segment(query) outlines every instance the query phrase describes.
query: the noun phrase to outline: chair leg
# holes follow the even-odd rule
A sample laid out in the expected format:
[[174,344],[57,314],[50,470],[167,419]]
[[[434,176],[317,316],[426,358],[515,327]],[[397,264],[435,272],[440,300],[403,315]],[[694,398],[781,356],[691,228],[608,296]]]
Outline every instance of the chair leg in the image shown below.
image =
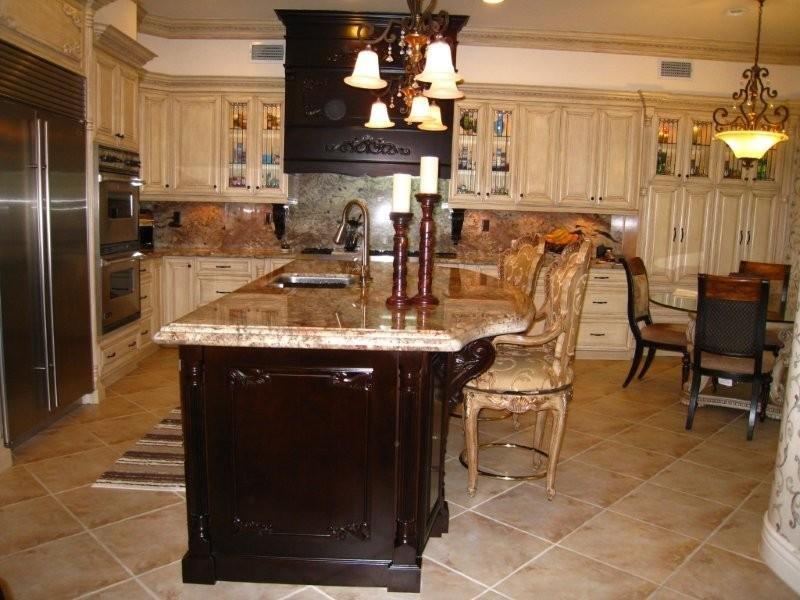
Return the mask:
[[642,379],[650,367],[655,357],[656,353],[656,348],[652,346],[648,348],[648,353],[643,367],[637,379]]
[[637,341],[631,367],[627,376],[623,384],[623,388],[627,387],[633,378],[637,370],[641,360],[643,351],[643,345]]
[[546,488],[548,500],[552,500],[556,494],[555,485],[555,476],[564,434],[566,415],[566,399],[562,397],[558,399],[558,406],[552,412],[554,417],[553,422],[549,452],[548,463],[548,468],[546,478]]
[[[537,450],[542,450],[543,439],[549,416],[549,412],[547,411],[540,410],[535,412],[535,421],[533,447]],[[542,456],[535,452],[533,453],[534,459],[534,469],[538,470],[540,468]]]
[[690,399],[687,414],[687,418],[685,427],[687,430],[691,430],[695,413],[697,407],[701,377],[700,372],[695,371],[692,376],[692,380],[690,392]]
[[475,495],[477,486],[478,468],[478,415],[480,408],[475,406],[473,399],[465,393],[463,406],[465,437],[465,444],[467,456],[468,472],[468,495],[471,497]]
[[681,383],[685,384],[689,377],[690,371],[690,356],[688,352],[684,352],[682,359],[682,378]]
[[761,392],[762,384],[760,379],[755,379],[752,384],[751,400],[748,418],[747,439],[749,441],[753,439],[753,436],[759,402],[761,397]]
[[764,377],[762,384],[762,389],[760,406],[759,413],[759,418],[762,423],[766,418],[767,406],[769,399],[770,389],[772,381],[772,377],[768,375]]

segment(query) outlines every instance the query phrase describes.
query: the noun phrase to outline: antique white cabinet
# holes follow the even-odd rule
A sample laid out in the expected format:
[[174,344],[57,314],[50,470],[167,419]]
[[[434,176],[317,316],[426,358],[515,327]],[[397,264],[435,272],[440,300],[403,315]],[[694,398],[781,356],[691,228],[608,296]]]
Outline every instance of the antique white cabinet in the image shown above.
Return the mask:
[[207,195],[215,195],[219,193],[220,164],[220,111],[221,101],[219,95],[193,94],[176,94],[171,101],[171,121],[172,133],[171,137],[172,179],[174,192],[179,193]]
[[138,74],[136,70],[100,51],[95,52],[95,140],[103,144],[135,151],[139,150],[138,125]]
[[169,155],[168,132],[170,108],[168,94],[160,92],[149,91],[142,94],[141,101],[141,175],[143,180],[142,193],[162,193],[170,190],[171,160]]

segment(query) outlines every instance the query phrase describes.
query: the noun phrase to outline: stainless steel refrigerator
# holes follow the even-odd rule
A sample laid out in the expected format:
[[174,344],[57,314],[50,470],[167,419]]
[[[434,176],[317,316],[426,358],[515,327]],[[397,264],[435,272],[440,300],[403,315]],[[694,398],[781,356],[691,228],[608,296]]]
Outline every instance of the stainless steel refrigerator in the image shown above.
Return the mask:
[[[83,83],[78,77],[50,65],[4,44],[0,51],[0,80],[6,76],[10,66],[15,68],[15,83],[21,90],[10,89],[6,78],[0,86],[0,397],[2,402],[5,444],[14,447],[61,415],[93,387],[86,215],[85,126],[76,113],[52,103],[60,100],[51,90],[61,82],[62,99],[74,91],[68,86]],[[38,77],[46,88],[37,93],[47,95],[39,104],[35,93],[25,91]]]

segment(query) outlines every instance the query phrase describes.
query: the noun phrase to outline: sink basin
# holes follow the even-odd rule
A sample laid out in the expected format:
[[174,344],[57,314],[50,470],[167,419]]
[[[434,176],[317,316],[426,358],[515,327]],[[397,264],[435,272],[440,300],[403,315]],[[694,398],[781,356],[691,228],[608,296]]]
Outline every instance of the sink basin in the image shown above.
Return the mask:
[[345,288],[350,286],[357,280],[353,275],[341,274],[309,274],[285,273],[274,278],[269,284],[276,287],[287,288]]

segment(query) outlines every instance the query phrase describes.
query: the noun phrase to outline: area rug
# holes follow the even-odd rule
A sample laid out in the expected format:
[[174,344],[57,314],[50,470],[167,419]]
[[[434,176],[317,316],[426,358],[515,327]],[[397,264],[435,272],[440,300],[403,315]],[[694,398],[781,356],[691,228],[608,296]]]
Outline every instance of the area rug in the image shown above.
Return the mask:
[[180,409],[174,409],[158,424],[115,462],[111,469],[102,474],[92,487],[136,490],[165,491],[185,491],[184,457],[181,414]]

